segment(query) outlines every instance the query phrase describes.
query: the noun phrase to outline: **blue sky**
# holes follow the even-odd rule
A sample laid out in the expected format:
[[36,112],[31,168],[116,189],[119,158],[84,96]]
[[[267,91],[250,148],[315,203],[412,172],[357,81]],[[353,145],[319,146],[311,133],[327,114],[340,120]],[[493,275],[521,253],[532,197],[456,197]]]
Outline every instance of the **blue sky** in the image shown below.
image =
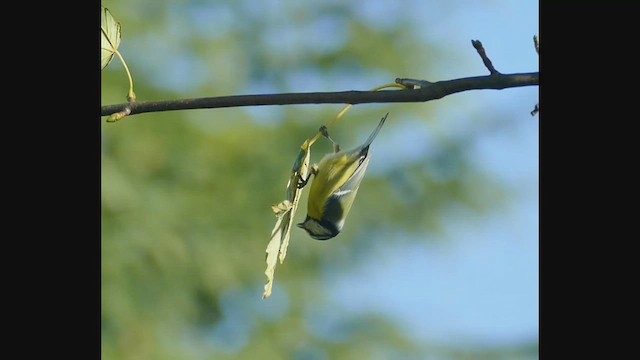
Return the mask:
[[[508,128],[482,135],[474,141],[471,151],[476,164],[497,178],[516,195],[507,206],[479,219],[460,214],[448,217],[444,241],[408,246],[406,241],[396,247],[389,241],[389,246],[357,266],[351,273],[327,276],[327,289],[332,293],[335,304],[353,312],[376,312],[390,316],[417,339],[454,344],[503,345],[538,340],[538,194],[538,118],[529,114],[538,100],[538,86],[518,89],[474,91],[451,96],[446,103],[434,102],[441,123],[446,123],[451,137],[469,125],[469,114],[488,119],[497,113],[513,122]],[[439,5],[429,2],[415,1],[416,13],[423,18],[415,23],[423,25],[417,32],[427,38],[456,49],[460,58],[454,67],[447,59],[433,65],[433,81],[488,74],[471,45],[471,39],[481,40],[495,67],[503,73],[538,71],[538,59],[533,46],[533,35],[538,35],[538,1],[476,1],[456,2],[455,6]],[[407,128],[403,133],[389,134],[376,140],[378,153],[388,154],[394,147],[399,155],[409,156],[416,146],[402,148],[404,144],[428,143],[428,138],[407,141],[407,136],[421,137]],[[394,15],[389,1],[368,1],[364,13],[374,21],[381,21]],[[373,174],[383,166],[372,161],[369,169]]]

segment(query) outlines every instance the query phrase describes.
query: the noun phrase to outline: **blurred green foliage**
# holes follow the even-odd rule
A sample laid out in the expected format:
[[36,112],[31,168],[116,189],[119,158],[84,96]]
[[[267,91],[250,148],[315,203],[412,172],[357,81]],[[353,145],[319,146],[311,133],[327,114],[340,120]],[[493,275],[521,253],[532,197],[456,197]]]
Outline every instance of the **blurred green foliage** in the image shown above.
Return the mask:
[[[325,243],[312,240],[300,229],[294,228],[286,262],[276,269],[274,293],[269,300],[262,300],[265,248],[275,220],[270,207],[283,199],[288,174],[301,143],[338,112],[341,105],[219,109],[141,114],[102,126],[102,359],[320,359],[421,358],[426,345],[415,343],[390,320],[374,314],[356,316],[331,307],[323,290],[323,269],[327,266],[348,268],[352,260],[385,243],[370,237],[371,232],[391,233],[391,229],[416,234],[428,242],[430,233],[437,232],[442,214],[450,208],[461,206],[480,213],[493,204],[499,204],[507,196],[494,181],[470,165],[464,151],[466,141],[440,141],[414,162],[386,163],[384,169],[365,178],[345,229],[339,237]],[[407,25],[399,21],[380,27],[354,16],[354,5],[337,1],[305,3],[290,2],[264,4],[248,1],[103,1],[123,27],[121,50],[133,72],[139,101],[267,92],[362,90],[393,81],[395,77],[426,74],[432,49],[420,41]],[[331,134],[346,148],[359,143],[386,111],[391,112],[381,137],[403,119],[434,123],[431,107],[420,104],[354,106]],[[128,84],[118,59],[102,72],[102,104],[124,103]],[[436,353],[449,358],[466,358],[467,353],[439,349]],[[317,161],[330,144],[319,144],[312,151],[312,162]],[[304,192],[296,221],[305,216],[306,200]],[[332,27],[340,36],[326,38]]]

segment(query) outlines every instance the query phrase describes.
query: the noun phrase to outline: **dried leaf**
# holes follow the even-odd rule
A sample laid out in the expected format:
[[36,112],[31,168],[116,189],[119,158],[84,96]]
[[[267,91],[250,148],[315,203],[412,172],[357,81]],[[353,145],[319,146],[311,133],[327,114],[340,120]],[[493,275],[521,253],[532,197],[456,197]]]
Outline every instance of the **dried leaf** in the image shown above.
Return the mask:
[[297,187],[302,179],[307,179],[309,172],[310,151],[308,139],[303,144],[292,169],[290,178],[288,182],[286,191],[287,199],[280,203],[271,207],[277,218],[271,237],[266,250],[266,259],[267,267],[265,271],[268,280],[264,288],[263,299],[267,298],[271,295],[274,278],[275,268],[279,258],[281,265],[285,259],[289,241],[291,228],[302,190]]
[[292,206],[291,202],[288,200],[286,200],[278,204],[272,206],[272,211],[278,216],[290,210]]

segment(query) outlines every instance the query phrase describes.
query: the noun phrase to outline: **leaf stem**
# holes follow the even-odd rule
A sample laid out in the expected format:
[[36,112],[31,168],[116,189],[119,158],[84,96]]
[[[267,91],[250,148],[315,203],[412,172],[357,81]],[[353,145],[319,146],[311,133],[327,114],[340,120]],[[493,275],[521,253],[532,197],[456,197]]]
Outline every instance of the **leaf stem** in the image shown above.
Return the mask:
[[133,81],[128,67],[124,59],[120,53],[117,49],[114,49],[114,53],[119,57],[124,67],[128,77],[130,85],[129,92],[127,96],[127,100],[130,102],[137,100],[135,94],[133,90]]
[[[330,121],[326,127],[329,128],[333,126],[354,104],[348,104],[338,113],[334,119]],[[379,86],[370,90],[371,91],[378,91],[387,88],[393,87],[403,89],[407,89],[407,87],[401,84],[391,83],[392,84],[387,84]],[[309,141],[309,147],[311,147],[322,135],[320,131]]]

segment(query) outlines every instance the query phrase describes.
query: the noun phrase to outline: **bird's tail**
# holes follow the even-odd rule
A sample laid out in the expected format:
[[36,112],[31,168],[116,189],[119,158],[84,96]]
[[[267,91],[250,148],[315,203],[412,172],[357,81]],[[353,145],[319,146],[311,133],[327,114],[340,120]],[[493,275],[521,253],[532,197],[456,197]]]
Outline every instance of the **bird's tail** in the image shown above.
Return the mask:
[[364,148],[368,148],[369,146],[373,141],[376,137],[381,128],[384,124],[388,115],[388,112],[380,121],[378,125],[374,130],[362,147]]

